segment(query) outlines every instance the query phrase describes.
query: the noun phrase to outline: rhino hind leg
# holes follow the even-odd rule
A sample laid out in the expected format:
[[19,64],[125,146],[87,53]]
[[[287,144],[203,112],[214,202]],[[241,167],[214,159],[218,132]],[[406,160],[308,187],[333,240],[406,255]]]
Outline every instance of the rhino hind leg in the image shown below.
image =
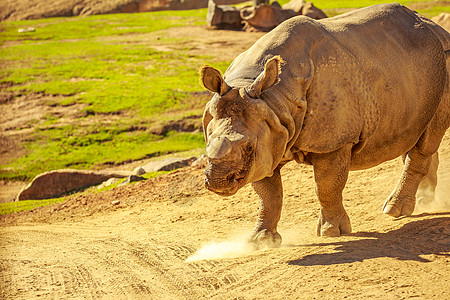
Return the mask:
[[383,213],[384,213],[393,217],[408,216],[412,215],[415,207],[415,196],[419,185],[422,180],[428,173],[431,163],[431,159],[432,155],[427,155],[420,152],[416,146],[408,152],[404,161],[404,168],[400,178],[395,188],[383,205]]
[[[435,191],[437,183],[437,171],[439,163],[438,152],[435,152],[431,157],[428,171],[419,182],[415,196],[413,190],[406,194],[404,189],[401,193],[398,189],[403,189],[406,184],[405,180],[409,180],[411,183],[411,179],[406,178],[412,176],[402,176],[396,188],[386,201],[383,207],[383,212],[394,217],[405,216],[410,216],[413,212],[417,204],[423,207],[430,205],[435,199]],[[421,164],[428,164],[429,157],[426,161],[422,161]],[[407,153],[404,157],[404,163],[406,163]],[[409,189],[413,189],[412,184],[409,184]],[[421,173],[415,175],[420,177]],[[400,194],[405,195],[400,198]]]
[[[430,201],[434,200],[434,192],[437,181],[438,156],[437,151],[440,143],[448,126],[445,122],[441,122],[449,119],[441,117],[445,110],[441,108],[448,107],[448,105],[441,105],[438,110],[435,116],[415,146],[408,152],[404,158],[404,168],[401,176],[394,190],[385,202],[383,208],[384,213],[394,217],[405,216],[411,216],[414,210],[416,201],[416,193],[420,201]],[[449,103],[446,100],[444,104]]]
[[429,206],[435,199],[435,193],[437,182],[437,172],[439,161],[438,152],[433,154],[431,163],[430,168],[426,176],[422,180],[419,185],[416,195],[416,202],[419,206],[424,207]]
[[316,183],[316,193],[319,199],[321,208],[317,226],[317,235],[321,236],[336,237],[345,234],[351,234],[351,226],[349,218],[344,208],[342,201],[342,192],[345,186],[348,176],[351,157],[351,143],[338,150],[331,153],[317,154],[311,154],[309,158],[314,168],[314,175]]

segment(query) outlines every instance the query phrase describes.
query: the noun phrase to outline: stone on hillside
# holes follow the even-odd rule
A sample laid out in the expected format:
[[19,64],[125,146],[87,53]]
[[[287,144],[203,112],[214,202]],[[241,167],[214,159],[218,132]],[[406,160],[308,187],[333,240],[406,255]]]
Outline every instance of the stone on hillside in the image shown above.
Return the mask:
[[103,182],[98,186],[97,187],[98,189],[102,189],[102,188],[110,186],[117,183],[117,182],[121,180],[120,178],[109,178],[109,179]]
[[298,15],[302,15],[307,16],[314,19],[320,19],[327,18],[326,14],[321,10],[318,8],[314,6],[312,2],[306,2],[303,0],[292,0],[288,3],[282,6],[283,9],[288,9],[292,10]]
[[271,5],[261,4],[255,7],[249,7],[241,9],[241,16],[243,20],[244,26],[245,31],[269,31],[274,28],[281,23],[286,20],[297,15],[293,10],[288,10],[279,8],[279,5]]
[[209,0],[208,4],[207,23],[210,26],[214,26],[222,28],[241,28],[242,26],[241,22],[242,22],[240,11],[237,7],[229,6],[216,5],[215,0]]
[[174,170],[177,169],[188,166],[197,158],[193,157],[190,157],[192,158],[170,158],[163,160],[150,162],[143,166],[142,168],[147,172],[168,171]]
[[432,18],[432,21],[439,25],[446,30],[450,32],[450,13],[441,13],[441,14],[437,16]]
[[203,154],[201,155],[200,155],[198,159],[197,159],[190,165],[193,167],[201,169],[201,168],[205,168],[207,164],[207,156]]
[[134,175],[139,175],[137,176],[145,174],[146,172],[142,167],[138,167],[134,169],[133,172]]
[[270,4],[270,0],[252,0],[252,6],[257,6],[261,4],[265,4],[269,5]]
[[128,176],[126,180],[120,184],[118,185],[121,186],[125,185],[132,182],[140,181],[145,180],[146,180],[146,178],[139,176],[135,175],[132,175]]
[[35,32],[35,28],[31,27],[27,27],[29,28],[22,28],[18,29],[18,33],[22,33]]
[[131,172],[126,171],[108,172],[99,172],[83,170],[61,169],[40,174],[35,177],[32,182],[21,190],[16,200],[35,200],[59,197],[70,192],[75,191],[99,184],[112,177],[121,178],[129,176]]
[[288,9],[292,10],[298,14],[301,14],[301,11],[304,5],[305,5],[305,1],[303,0],[292,0],[281,7],[284,9]]
[[303,7],[300,14],[317,20],[320,19],[327,18],[327,15],[321,10],[313,5],[313,3],[309,2],[307,2]]

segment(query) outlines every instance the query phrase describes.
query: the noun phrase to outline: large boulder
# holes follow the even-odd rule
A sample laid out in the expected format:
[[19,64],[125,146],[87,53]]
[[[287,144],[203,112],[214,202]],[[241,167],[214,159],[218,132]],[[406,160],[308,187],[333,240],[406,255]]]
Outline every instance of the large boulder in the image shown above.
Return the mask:
[[321,10],[313,5],[314,4],[310,2],[306,2],[301,11],[299,14],[299,15],[303,15],[317,20],[320,19],[327,18],[327,15]]
[[282,6],[283,9],[289,9],[294,11],[298,15],[302,15],[307,16],[314,19],[320,19],[327,18],[326,14],[321,10],[318,8],[314,6],[312,2],[306,2],[303,0],[293,0],[288,3]]
[[16,200],[36,200],[54,198],[62,196],[70,192],[82,189],[99,184],[110,178],[120,178],[129,176],[132,172],[125,171],[107,172],[100,172],[81,170],[65,169],[61,169],[43,173],[36,176],[33,181],[21,190]]
[[281,8],[277,2],[275,5],[271,5],[261,4],[255,7],[246,7],[241,10],[241,16],[243,20],[244,26],[245,31],[269,31],[286,20],[297,15],[293,10],[286,10]]
[[444,28],[446,30],[450,32],[450,13],[441,13],[441,14],[437,16],[432,18],[432,21]]
[[214,0],[209,0],[208,4],[207,23],[210,26],[214,26],[220,28],[224,28],[237,29],[242,27],[242,21],[239,9],[235,7],[231,6],[223,5],[217,5]]
[[305,1],[303,0],[292,0],[281,7],[284,9],[288,9],[292,10],[298,14],[301,14],[302,9],[305,4]]

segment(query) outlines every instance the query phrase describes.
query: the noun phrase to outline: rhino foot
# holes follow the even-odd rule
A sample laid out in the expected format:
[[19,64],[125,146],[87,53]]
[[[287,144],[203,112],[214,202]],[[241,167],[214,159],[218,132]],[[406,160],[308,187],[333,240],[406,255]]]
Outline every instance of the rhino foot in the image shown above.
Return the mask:
[[249,241],[253,246],[254,250],[264,249],[271,248],[278,248],[281,244],[282,240],[281,235],[277,232],[271,232],[266,229],[262,229],[264,230],[257,231],[253,233],[249,240]]
[[407,216],[411,216],[414,210],[415,206],[415,200],[414,196],[411,200],[411,197],[407,198],[401,198],[397,197],[393,194],[391,194],[385,202],[383,206],[383,213],[384,213],[393,217]]
[[325,217],[323,213],[321,213],[318,220],[317,229],[317,235],[327,237],[338,237],[345,234],[350,234],[352,230],[350,220],[346,212],[344,211],[336,217],[330,218]]

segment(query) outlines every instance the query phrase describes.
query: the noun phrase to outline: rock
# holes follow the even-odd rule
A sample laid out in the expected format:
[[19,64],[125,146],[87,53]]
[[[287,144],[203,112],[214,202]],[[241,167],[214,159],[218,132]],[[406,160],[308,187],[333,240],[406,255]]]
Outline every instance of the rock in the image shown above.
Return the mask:
[[137,176],[145,174],[146,172],[142,167],[138,167],[134,169],[133,172],[134,175],[139,175]]
[[22,28],[18,29],[18,33],[24,33],[31,32],[35,32],[35,28],[31,27],[27,27],[29,28]]
[[115,206],[115,205],[119,205],[120,203],[120,201],[119,200],[115,200],[110,203]]
[[15,200],[35,200],[59,197],[67,193],[89,187],[95,185],[97,185],[108,179],[113,177],[118,178],[122,178],[130,175],[131,172],[124,171],[110,172],[99,172],[82,170],[64,169],[60,169],[40,174],[36,176],[30,184],[23,188]]
[[110,186],[117,183],[117,182],[121,180],[122,179],[116,178],[109,178],[109,179],[100,184],[97,188],[99,189],[103,189],[102,188]]
[[300,13],[300,14],[317,20],[320,19],[327,18],[326,14],[321,10],[313,5],[313,3],[309,2],[307,2],[303,7]]
[[144,180],[146,180],[146,178],[139,176],[135,175],[132,175],[128,176],[126,180],[120,184],[118,185],[121,186],[125,185],[132,182],[134,182]]
[[207,164],[207,156],[203,154],[199,156],[199,158],[194,161],[191,165],[192,167],[199,168],[205,168]]
[[288,9],[292,10],[298,14],[301,14],[302,9],[305,4],[305,1],[303,0],[292,0],[286,4],[281,7],[284,9]]
[[276,1],[275,1],[271,3],[272,6],[276,8],[282,9],[281,5]]
[[298,15],[302,15],[307,16],[314,19],[318,19],[327,18],[326,14],[321,10],[318,8],[314,6],[312,2],[306,2],[303,0],[293,0],[288,3],[282,6],[283,9],[288,9],[292,10]]
[[213,26],[221,28],[231,28],[229,29],[235,28],[237,29],[242,27],[242,21],[239,9],[232,6],[225,6],[217,5],[213,0],[209,0],[208,4],[207,23],[209,26]]
[[143,166],[142,168],[147,172],[168,171],[174,170],[177,169],[188,166],[197,158],[193,157],[190,157],[192,158],[170,158],[163,160],[150,162]]
[[297,15],[293,10],[288,10],[279,8],[279,5],[271,5],[261,4],[255,7],[249,7],[241,9],[241,18],[243,19],[244,27],[245,31],[269,31],[274,28],[281,23],[286,20]]
[[252,4],[253,6],[257,6],[261,4],[265,4],[269,5],[270,3],[270,1],[268,0],[252,0]]
[[432,18],[432,21],[439,25],[446,30],[450,32],[450,13],[441,13],[441,14],[437,16]]

